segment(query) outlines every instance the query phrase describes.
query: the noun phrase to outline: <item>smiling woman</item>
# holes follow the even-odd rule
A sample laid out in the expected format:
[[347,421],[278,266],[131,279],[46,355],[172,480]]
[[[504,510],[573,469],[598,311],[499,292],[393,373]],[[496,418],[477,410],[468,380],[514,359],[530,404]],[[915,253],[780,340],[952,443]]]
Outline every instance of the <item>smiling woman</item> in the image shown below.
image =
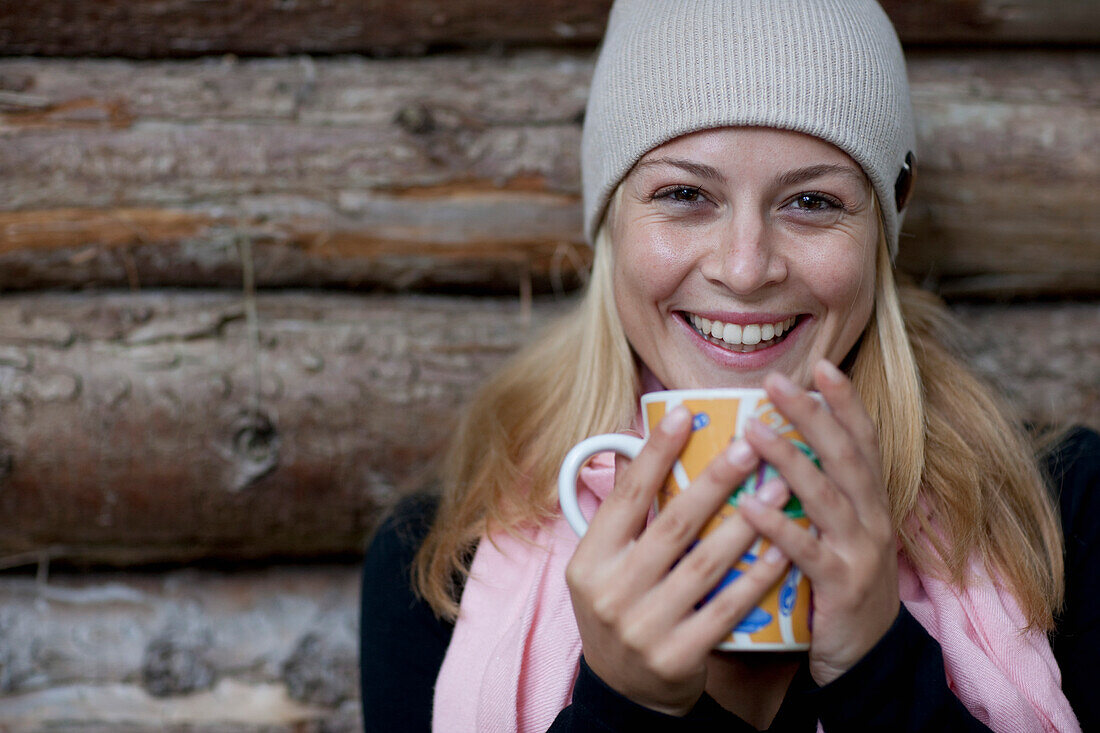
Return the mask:
[[862,333],[871,315],[880,225],[868,180],[850,157],[834,146],[804,134],[774,129],[726,127],[687,134],[649,151],[624,179],[607,214],[613,257],[614,299],[627,338],[641,361],[669,388],[760,386],[766,373],[776,370],[809,387],[813,365],[823,357],[840,364]]
[[[367,558],[364,582],[374,589],[363,605],[364,719],[368,730],[518,731],[571,730],[1079,730],[1057,667],[1077,682],[1089,665],[1066,652],[1066,639],[1096,650],[1098,630],[1089,623],[1089,562],[1070,554],[1067,580],[1055,511],[1025,436],[982,385],[942,343],[951,323],[939,301],[894,278],[893,263],[913,175],[914,125],[901,49],[886,17],[872,0],[693,0],[619,0],[614,6],[593,81],[582,142],[585,228],[594,249],[593,275],[577,309],[535,340],[477,394],[459,423],[441,476],[442,496],[405,508],[380,532]],[[637,430],[638,394],[667,388],[760,387],[821,460],[817,464],[758,422],[652,518],[652,503],[688,437],[692,422],[685,409],[669,411],[632,462],[598,458],[579,474],[577,495],[594,516],[579,542],[556,505],[555,478],[563,457],[580,439],[600,433]],[[806,653],[718,652],[715,647],[787,568],[788,557],[808,577],[813,593],[813,638]],[[782,477],[749,497],[705,539],[695,539],[726,498],[763,461]],[[772,541],[774,548],[718,593],[710,593],[757,536]],[[779,509],[793,493],[815,529],[796,523]],[[1087,471],[1069,471],[1062,497],[1085,494]],[[1066,584],[1072,600],[1055,624]]]

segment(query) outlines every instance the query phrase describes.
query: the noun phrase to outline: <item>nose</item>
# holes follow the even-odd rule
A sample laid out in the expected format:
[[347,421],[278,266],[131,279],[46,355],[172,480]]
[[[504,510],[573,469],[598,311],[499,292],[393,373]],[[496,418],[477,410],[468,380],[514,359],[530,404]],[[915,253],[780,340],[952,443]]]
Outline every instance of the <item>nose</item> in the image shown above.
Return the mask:
[[781,282],[787,277],[786,260],[776,245],[776,239],[765,217],[756,212],[743,211],[714,227],[707,253],[701,265],[702,274],[709,280],[740,296],[747,296],[769,285]]

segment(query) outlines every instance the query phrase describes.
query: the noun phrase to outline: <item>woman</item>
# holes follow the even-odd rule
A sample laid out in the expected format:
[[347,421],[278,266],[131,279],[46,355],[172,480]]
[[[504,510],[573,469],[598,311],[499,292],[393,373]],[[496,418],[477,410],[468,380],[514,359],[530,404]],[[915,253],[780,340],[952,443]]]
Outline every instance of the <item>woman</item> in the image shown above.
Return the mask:
[[[367,558],[363,616],[364,716],[368,729],[427,729],[430,708],[436,730],[816,729],[1077,730],[1047,638],[1063,595],[1062,544],[1057,519],[1023,436],[941,342],[951,325],[935,300],[893,280],[892,261],[912,179],[913,123],[900,45],[882,10],[870,0],[724,1],[619,0],[613,9],[589,98],[582,153],[586,230],[596,249],[591,282],[577,310],[531,344],[477,394],[455,435],[433,521],[431,503],[411,506],[382,530]],[[566,450],[586,436],[635,426],[638,394],[655,388],[763,386],[823,459],[820,470],[759,427],[710,465],[705,476],[646,525],[648,508],[688,430],[687,416],[671,413],[633,463],[602,461],[582,472],[579,483],[598,510],[579,544],[557,510],[553,480]],[[815,635],[806,655],[734,654],[710,651],[784,569],[789,557],[812,579]],[[722,500],[762,458],[776,465],[784,477],[684,556],[693,537]],[[782,549],[697,610],[693,608],[759,533]],[[791,492],[798,496],[821,534],[803,533],[777,510]],[[402,570],[415,547],[415,597]],[[818,409],[805,390],[820,390],[830,409]]]

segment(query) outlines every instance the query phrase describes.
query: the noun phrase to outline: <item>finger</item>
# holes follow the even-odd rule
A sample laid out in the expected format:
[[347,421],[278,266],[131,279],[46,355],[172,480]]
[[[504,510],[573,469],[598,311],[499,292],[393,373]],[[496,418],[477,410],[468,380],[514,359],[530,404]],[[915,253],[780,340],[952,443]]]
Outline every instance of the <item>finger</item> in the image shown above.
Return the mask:
[[[693,611],[706,595],[711,594],[758,538],[756,531],[740,516],[740,512],[736,512],[722,521],[683,556],[668,575],[651,590],[648,605],[659,618],[658,623],[666,628]],[[782,506],[789,499],[789,492],[783,480],[774,479],[764,485],[758,494],[765,503],[774,507]]]
[[632,553],[631,570],[650,584],[656,584],[682,556],[733,491],[751,474],[758,462],[758,457],[745,440],[738,440],[716,456],[686,490],[681,492],[665,505],[639,538]]
[[851,500],[842,492],[838,490],[836,484],[811,461],[809,457],[788,440],[779,436],[758,420],[754,419],[749,422],[745,437],[763,459],[774,467],[792,488],[792,492],[798,497],[806,514],[822,532],[839,536],[848,535],[856,529],[857,519]]
[[654,498],[687,440],[690,433],[691,413],[686,407],[679,406],[667,414],[658,424],[636,458],[620,470],[622,463],[616,460],[615,487],[594,515],[585,538],[587,547],[609,554],[617,551],[636,537],[644,525]]
[[[766,378],[766,386],[777,407],[794,425],[814,449],[826,474],[833,479],[836,486],[857,504],[857,514],[862,517],[869,516],[868,511],[878,512],[885,503],[886,498],[881,486],[878,458],[870,462],[866,454],[872,450],[877,453],[877,443],[868,449],[861,445],[862,441],[850,432],[845,424],[827,407],[782,375],[775,373]],[[842,406],[846,414],[855,409],[855,405],[847,403]]]
[[[649,518],[654,501],[650,500],[645,515],[635,512],[632,513],[634,520],[633,526],[623,528],[632,537],[637,537],[643,530]],[[615,454],[614,463],[614,476],[619,477],[626,475],[627,470],[631,464],[631,459],[619,454]],[[612,504],[613,508],[615,504],[613,500]]]
[[857,514],[863,522],[869,523],[882,516],[884,509],[889,514],[889,499],[882,485],[881,455],[879,446],[877,429],[867,412],[852,382],[839,370],[826,360],[820,360],[814,370],[815,385],[829,405],[830,411],[837,423],[843,426],[846,444],[825,447],[834,456],[833,461],[852,463],[855,456],[852,446],[862,457],[867,470],[867,481],[858,481],[854,476],[847,492],[852,501]]
[[713,649],[760,601],[779,580],[789,565],[787,559],[780,554],[765,553],[749,566],[747,570],[721,590],[675,629],[674,634],[680,638],[679,642],[692,651]]
[[850,379],[836,367],[823,358],[814,367],[814,380],[815,386],[825,399],[833,416],[847,431],[854,439],[869,465],[880,472],[881,456],[877,429]]
[[764,556],[776,549],[797,566],[813,581],[820,582],[825,581],[832,571],[828,549],[811,529],[806,528],[791,519],[779,509],[763,501],[757,496],[747,496],[740,501],[739,505],[747,525],[773,544]]

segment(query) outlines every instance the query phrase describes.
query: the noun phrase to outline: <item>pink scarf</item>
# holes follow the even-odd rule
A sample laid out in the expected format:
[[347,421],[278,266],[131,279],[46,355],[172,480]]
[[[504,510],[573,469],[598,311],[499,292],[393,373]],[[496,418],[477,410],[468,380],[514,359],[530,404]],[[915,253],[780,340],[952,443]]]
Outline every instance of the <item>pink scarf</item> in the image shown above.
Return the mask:
[[[433,729],[437,731],[543,733],[570,701],[582,648],[564,575],[578,539],[562,517],[519,540],[501,532],[481,540],[461,602],[460,615],[435,687]],[[1060,674],[1045,634],[1020,632],[1025,618],[1011,595],[990,581],[983,567],[973,564],[974,582],[965,591],[920,573],[899,556],[899,592],[908,611],[941,644],[949,686],[973,715],[996,732],[1021,733],[1036,731],[1081,731],[1061,688]],[[614,466],[611,454],[600,454],[580,473],[578,493],[582,510],[590,518],[613,485]]]

